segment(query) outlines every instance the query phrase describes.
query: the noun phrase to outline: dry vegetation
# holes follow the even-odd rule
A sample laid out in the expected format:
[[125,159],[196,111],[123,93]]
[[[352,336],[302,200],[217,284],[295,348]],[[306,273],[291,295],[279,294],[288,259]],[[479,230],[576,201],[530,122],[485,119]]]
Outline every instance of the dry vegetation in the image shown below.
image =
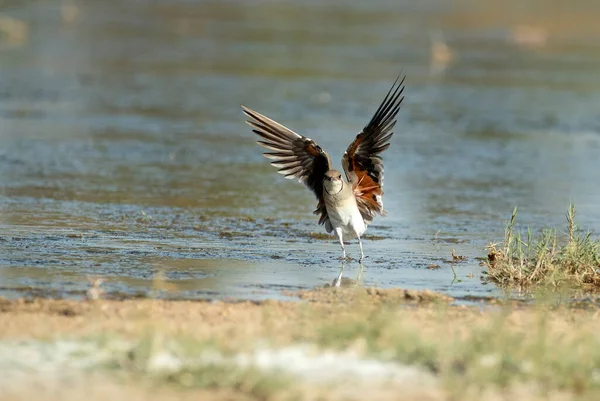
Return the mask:
[[591,233],[581,233],[575,222],[575,207],[570,205],[567,215],[567,222],[566,239],[561,241],[560,236],[554,228],[545,230],[535,238],[529,229],[525,237],[515,228],[517,213],[516,207],[505,230],[504,242],[500,246],[490,244],[487,262],[489,279],[503,286],[517,286],[525,289],[534,285],[559,289],[570,287],[588,290],[598,289],[600,285],[600,240],[592,238]]
[[[15,340],[21,345],[34,344],[27,355],[35,355],[35,346],[70,341],[86,344],[106,359],[101,365],[86,368],[74,382],[57,382],[56,375],[41,376],[12,392],[0,385],[1,400],[40,398],[68,400],[84,397],[88,400],[107,398],[107,388],[118,398],[138,399],[255,400],[349,399],[416,400],[498,400],[510,398],[534,400],[598,399],[600,395],[600,347],[598,310],[592,305],[576,309],[560,306],[511,304],[458,307],[448,304],[446,297],[425,293],[347,288],[328,288],[300,295],[306,302],[223,303],[219,302],[143,300],[110,301],[102,300],[81,302],[56,300],[0,301],[0,346]],[[248,353],[259,348],[282,349],[300,344],[312,344],[315,350],[353,353],[360,358],[416,368],[432,379],[423,383],[401,382],[377,383],[350,376],[342,383],[308,383],[280,370],[276,372],[238,366],[233,363],[191,363],[217,354],[225,357]],[[172,355],[185,363],[172,365],[169,361]]]

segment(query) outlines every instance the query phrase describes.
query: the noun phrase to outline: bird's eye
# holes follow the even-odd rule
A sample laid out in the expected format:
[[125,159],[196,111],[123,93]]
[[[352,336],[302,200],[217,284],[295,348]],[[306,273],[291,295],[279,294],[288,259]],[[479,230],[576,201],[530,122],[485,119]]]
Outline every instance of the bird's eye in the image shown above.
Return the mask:
[[341,179],[341,173],[338,177],[338,179]]

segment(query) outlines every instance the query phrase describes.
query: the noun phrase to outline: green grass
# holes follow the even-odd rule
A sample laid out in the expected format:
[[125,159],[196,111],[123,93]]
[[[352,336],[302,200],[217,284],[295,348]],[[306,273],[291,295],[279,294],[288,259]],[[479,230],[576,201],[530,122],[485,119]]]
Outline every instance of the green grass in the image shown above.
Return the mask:
[[517,208],[515,208],[505,230],[504,241],[500,244],[491,244],[488,248],[487,266],[488,270],[487,275],[490,280],[502,286],[511,287],[525,287],[540,286],[556,288],[572,287],[588,290],[600,289],[600,240],[592,238],[591,233],[581,233],[575,222],[575,207],[571,204],[566,215],[567,224],[563,241],[555,229],[546,229],[535,238],[529,228],[525,237],[516,228]]

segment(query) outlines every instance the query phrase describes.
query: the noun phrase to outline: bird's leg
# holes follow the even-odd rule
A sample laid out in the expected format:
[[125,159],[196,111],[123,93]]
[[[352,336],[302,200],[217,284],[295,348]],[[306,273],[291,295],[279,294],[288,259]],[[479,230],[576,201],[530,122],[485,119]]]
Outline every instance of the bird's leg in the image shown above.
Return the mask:
[[362,242],[360,237],[357,233],[357,235],[360,251],[360,255],[359,264],[364,258],[364,256]]
[[343,240],[343,235],[342,228],[336,228],[335,231],[338,237],[342,250],[342,260],[346,260],[346,255],[345,248]]

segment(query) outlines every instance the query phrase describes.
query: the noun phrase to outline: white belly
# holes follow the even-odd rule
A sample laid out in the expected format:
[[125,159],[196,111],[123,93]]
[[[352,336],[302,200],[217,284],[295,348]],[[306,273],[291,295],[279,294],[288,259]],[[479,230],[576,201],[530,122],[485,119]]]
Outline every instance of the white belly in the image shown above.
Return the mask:
[[332,226],[334,230],[341,229],[345,240],[355,238],[357,234],[360,236],[366,231],[366,226],[355,202],[348,202],[343,205],[337,207],[333,207],[326,205],[328,215]]

